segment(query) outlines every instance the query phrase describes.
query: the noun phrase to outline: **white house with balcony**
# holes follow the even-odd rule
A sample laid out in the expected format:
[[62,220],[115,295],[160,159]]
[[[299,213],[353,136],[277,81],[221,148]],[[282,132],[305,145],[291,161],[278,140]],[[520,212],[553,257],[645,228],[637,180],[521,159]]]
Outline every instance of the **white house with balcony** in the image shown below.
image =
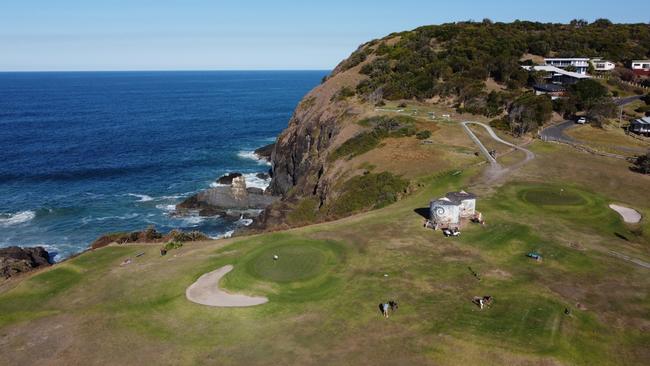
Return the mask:
[[605,72],[614,70],[616,66],[613,62],[605,60],[599,58],[595,58],[590,60],[591,63],[596,71]]
[[575,72],[579,74],[586,75],[589,67],[590,58],[545,58],[545,64],[547,65],[556,67],[561,69],[565,69],[569,67],[575,68]]

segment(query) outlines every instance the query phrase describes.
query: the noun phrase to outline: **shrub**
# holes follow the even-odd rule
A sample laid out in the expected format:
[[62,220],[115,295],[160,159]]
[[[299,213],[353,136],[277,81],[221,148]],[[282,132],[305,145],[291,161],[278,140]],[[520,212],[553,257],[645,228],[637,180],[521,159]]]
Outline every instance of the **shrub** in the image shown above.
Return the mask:
[[650,151],[644,155],[638,156],[635,160],[633,164],[632,170],[643,174],[650,174]]
[[402,194],[406,193],[409,183],[405,180],[388,172],[376,174],[370,173],[360,176],[354,177],[344,183],[341,196],[331,205],[328,211],[332,215],[336,217],[340,217],[364,210],[380,208],[388,205],[397,201]]
[[171,241],[167,243],[166,243],[163,248],[167,251],[173,250],[174,249],[178,249],[182,247],[183,245],[183,243],[178,241]]
[[354,96],[356,94],[355,91],[348,87],[343,87],[338,91],[331,97],[330,101],[341,101],[345,100],[350,97]]
[[420,140],[425,140],[431,137],[431,132],[428,130],[423,130],[416,133],[416,138]]
[[389,137],[404,137],[413,136],[416,132],[414,120],[410,117],[406,116],[381,116],[377,117],[373,117],[359,121],[359,124],[366,127],[372,127],[371,131],[363,132],[351,138],[346,141],[330,155],[329,159],[333,161],[343,157],[347,157],[351,158],[365,153],[377,147],[382,139]]

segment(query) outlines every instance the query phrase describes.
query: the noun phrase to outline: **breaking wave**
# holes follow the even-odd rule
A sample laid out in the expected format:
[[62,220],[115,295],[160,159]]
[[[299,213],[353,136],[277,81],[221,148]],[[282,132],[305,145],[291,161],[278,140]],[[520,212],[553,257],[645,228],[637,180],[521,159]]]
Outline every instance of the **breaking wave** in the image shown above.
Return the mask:
[[253,160],[257,162],[258,164],[262,165],[266,165],[270,166],[271,164],[270,162],[263,158],[262,158],[253,151],[241,151],[237,154],[240,158],[244,159]]
[[153,198],[151,196],[140,194],[129,193],[128,195],[134,197],[139,198],[138,202],[148,202],[153,200]]
[[36,214],[34,211],[22,211],[12,214],[0,214],[0,226],[6,227],[21,224],[30,221],[35,218]]

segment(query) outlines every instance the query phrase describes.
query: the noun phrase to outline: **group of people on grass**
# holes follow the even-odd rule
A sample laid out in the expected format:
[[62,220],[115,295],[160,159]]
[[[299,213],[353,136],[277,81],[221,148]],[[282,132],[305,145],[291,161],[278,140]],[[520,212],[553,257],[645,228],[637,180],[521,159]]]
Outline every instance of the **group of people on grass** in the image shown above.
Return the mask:
[[382,314],[385,318],[388,318],[390,313],[391,313],[397,310],[399,306],[397,302],[393,300],[391,300],[386,303],[380,303],[379,305],[379,309]]

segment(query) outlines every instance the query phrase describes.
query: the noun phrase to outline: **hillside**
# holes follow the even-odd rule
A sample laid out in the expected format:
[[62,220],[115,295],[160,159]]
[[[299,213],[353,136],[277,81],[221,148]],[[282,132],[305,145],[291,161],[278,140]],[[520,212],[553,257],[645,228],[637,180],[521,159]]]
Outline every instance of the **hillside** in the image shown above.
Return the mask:
[[[645,24],[629,25],[613,24],[605,19],[589,24],[579,21],[568,24],[470,22],[421,27],[411,31],[393,34],[361,45],[349,58],[340,63],[326,79],[300,102],[287,128],[278,138],[273,156],[274,176],[269,191],[286,198],[265,212],[262,222],[267,227],[285,227],[337,218],[378,206],[374,202],[393,202],[411,189],[406,187],[410,172],[404,165],[412,166],[416,171],[445,171],[465,161],[468,157],[439,140],[432,146],[423,146],[414,138],[417,132],[432,131],[441,127],[430,120],[447,115],[462,119],[492,121],[493,125],[518,134],[532,132],[551,119],[552,113],[570,115],[576,111],[585,110],[596,120],[615,116],[616,107],[611,102],[611,94],[605,86],[591,80],[576,85],[573,98],[553,103],[547,96],[536,96],[528,89],[538,75],[525,71],[520,65],[549,56],[606,57],[622,65],[631,59],[650,57],[650,26]],[[379,130],[372,119],[402,118],[393,122],[398,129],[407,125],[412,129],[401,142]],[[368,188],[354,195],[365,194],[363,201],[348,205],[350,198],[346,193],[358,191],[358,185]],[[372,175],[386,173],[378,179]]]

